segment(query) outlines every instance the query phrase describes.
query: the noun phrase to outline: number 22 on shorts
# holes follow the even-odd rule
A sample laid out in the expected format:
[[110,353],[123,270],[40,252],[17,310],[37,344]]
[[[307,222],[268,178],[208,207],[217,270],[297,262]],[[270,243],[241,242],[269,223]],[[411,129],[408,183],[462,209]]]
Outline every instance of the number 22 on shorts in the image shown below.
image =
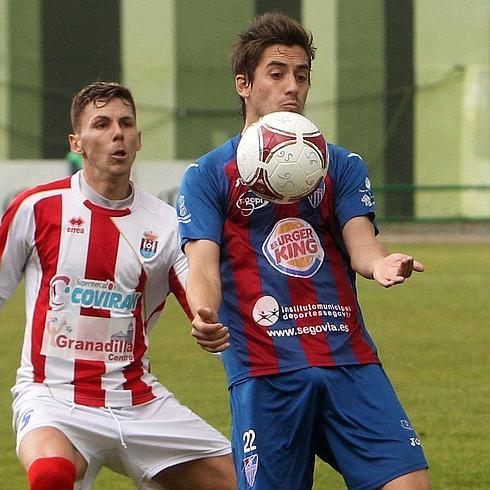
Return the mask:
[[243,449],[245,454],[249,453],[256,450],[257,448],[255,444],[255,440],[256,436],[254,429],[250,429],[246,431],[242,434],[242,439],[244,443]]

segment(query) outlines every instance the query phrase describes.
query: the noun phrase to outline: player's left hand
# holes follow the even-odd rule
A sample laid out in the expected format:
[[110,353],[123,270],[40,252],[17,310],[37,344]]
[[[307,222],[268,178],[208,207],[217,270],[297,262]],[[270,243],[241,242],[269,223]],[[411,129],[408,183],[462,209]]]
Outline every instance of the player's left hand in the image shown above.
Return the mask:
[[413,257],[404,254],[394,253],[379,259],[373,264],[373,277],[377,282],[385,287],[390,287],[394,285],[402,283],[411,276],[413,271],[418,272],[424,272],[424,266],[419,262],[414,260]]
[[192,330],[191,334],[195,338],[197,343],[205,350],[212,353],[218,353],[225,350],[230,346],[228,341],[229,337],[228,328],[218,321],[218,317],[217,313],[209,308],[206,307],[202,308],[198,308],[197,313],[192,322]]

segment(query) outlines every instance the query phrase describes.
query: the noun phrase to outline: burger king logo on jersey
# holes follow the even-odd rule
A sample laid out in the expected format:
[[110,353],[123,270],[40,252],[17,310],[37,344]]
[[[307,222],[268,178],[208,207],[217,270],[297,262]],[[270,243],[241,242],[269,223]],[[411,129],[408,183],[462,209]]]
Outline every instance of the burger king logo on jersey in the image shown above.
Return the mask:
[[324,260],[324,252],[317,234],[309,223],[299,218],[288,218],[278,221],[262,246],[262,250],[269,263],[277,270],[282,273],[291,276],[307,278],[313,276],[317,272]]

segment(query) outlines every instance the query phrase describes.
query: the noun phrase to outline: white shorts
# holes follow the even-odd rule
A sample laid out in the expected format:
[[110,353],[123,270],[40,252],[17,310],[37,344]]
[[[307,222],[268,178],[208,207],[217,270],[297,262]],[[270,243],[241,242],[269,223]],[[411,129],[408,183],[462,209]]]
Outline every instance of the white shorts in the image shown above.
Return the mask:
[[147,403],[131,407],[119,408],[102,408],[85,406],[43,395],[32,396],[28,393],[24,393],[13,402],[13,425],[17,435],[17,453],[22,439],[29,431],[41,427],[54,427],[63,432],[87,461],[88,467],[82,481],[77,482],[76,488],[85,490],[91,488],[101,467],[105,466],[117,472],[131,477],[138,488],[154,488],[151,479],[166,468],[181,463],[202,458],[229,454],[231,450],[229,441],[219,432],[177,400],[172,393]]

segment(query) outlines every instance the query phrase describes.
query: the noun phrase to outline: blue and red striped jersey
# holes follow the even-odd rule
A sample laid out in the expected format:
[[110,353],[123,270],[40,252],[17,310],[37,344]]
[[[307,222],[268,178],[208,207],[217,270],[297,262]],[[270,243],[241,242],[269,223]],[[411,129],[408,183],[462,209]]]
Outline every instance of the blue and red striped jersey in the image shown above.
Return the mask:
[[312,366],[333,366],[351,364],[379,363],[376,348],[366,329],[357,298],[355,278],[341,233],[342,228],[352,217],[368,215],[374,223],[375,204],[366,166],[359,155],[335,145],[328,145],[330,165],[325,179],[314,193],[295,204],[274,204],[255,195],[240,179],[236,162],[236,151],[240,139],[238,135],[191,164],[184,175],[177,204],[182,246],[189,240],[208,239],[220,245],[222,300],[219,312],[220,320],[230,330],[230,347],[222,354],[229,385],[250,377],[275,374]]

